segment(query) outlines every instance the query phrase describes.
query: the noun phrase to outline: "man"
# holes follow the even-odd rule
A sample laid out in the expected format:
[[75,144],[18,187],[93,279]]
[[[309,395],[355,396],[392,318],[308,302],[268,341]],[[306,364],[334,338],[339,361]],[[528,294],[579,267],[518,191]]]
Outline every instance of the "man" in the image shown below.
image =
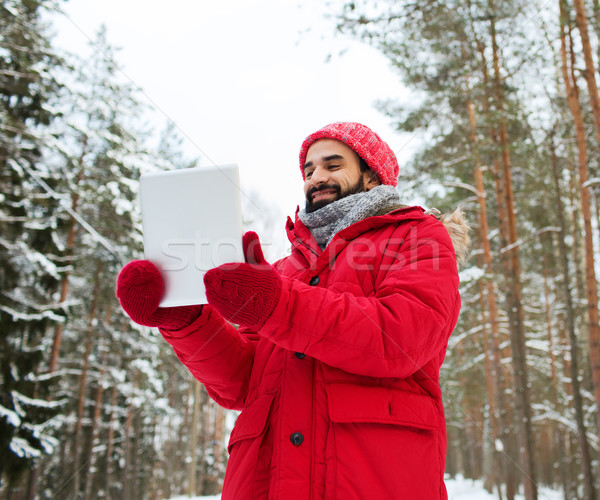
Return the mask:
[[[194,376],[204,384],[212,398],[223,407],[242,411],[232,432],[228,448],[230,453],[222,499],[250,499],[431,500],[448,498],[443,482],[446,436],[438,374],[460,307],[456,256],[452,241],[465,253],[469,231],[458,212],[444,220],[452,233],[434,216],[417,207],[402,206],[396,191],[398,164],[393,151],[372,130],[358,123],[333,123],[308,136],[301,146],[300,160],[307,206],[286,223],[293,252],[272,266],[265,262],[256,233],[244,234],[245,263],[220,266],[204,275],[209,305],[158,309],[163,286],[159,271],[148,261],[134,261],[123,268],[116,291],[126,312],[139,324],[156,326]],[[237,331],[228,321],[241,326]]]

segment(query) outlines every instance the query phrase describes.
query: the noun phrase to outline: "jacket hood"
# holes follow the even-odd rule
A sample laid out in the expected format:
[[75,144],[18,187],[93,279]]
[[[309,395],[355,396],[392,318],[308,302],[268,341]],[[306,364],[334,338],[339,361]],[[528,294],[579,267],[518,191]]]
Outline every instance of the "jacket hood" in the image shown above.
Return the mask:
[[[420,209],[427,215],[431,215],[437,218],[444,226],[448,232],[454,248],[459,269],[466,263],[471,244],[471,240],[470,236],[471,228],[464,215],[464,210],[460,206],[450,213],[442,213],[438,210],[434,208],[427,210]],[[382,211],[379,215],[400,209],[407,209],[414,208],[404,205],[398,205]]]

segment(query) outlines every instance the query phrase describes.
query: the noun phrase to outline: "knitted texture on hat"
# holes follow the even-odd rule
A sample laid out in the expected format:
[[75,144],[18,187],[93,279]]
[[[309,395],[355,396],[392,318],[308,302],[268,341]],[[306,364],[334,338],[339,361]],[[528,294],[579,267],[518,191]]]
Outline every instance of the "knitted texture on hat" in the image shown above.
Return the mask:
[[164,308],[158,308],[163,293],[164,283],[160,272],[154,264],[146,260],[136,260],[127,264],[118,275],[116,294],[123,308],[133,321],[141,325],[153,327],[161,327],[168,330],[178,330],[187,326],[197,319],[202,314],[202,306],[198,305]]
[[271,315],[277,304],[281,291],[281,279],[273,268],[267,264],[258,265],[245,263],[233,263],[223,265],[208,271],[204,277],[207,298],[211,306],[227,319],[236,324],[257,329],[261,327]]
[[349,122],[337,122],[328,125],[309,135],[302,144],[299,157],[302,174],[304,179],[304,166],[308,149],[313,143],[320,139],[333,139],[345,143],[357,153],[377,175],[382,184],[396,186],[399,172],[399,166],[395,155],[387,143],[368,127],[359,123]]

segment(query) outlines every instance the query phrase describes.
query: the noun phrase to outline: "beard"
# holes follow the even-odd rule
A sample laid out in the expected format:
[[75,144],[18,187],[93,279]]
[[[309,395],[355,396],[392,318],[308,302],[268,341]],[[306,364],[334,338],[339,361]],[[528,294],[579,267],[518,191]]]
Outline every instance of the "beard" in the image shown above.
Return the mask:
[[[324,207],[331,203],[347,196],[359,193],[364,191],[364,182],[362,174],[356,183],[342,192],[340,186],[336,184],[329,184],[317,187],[314,187],[309,190],[306,195],[306,202],[305,209],[307,213],[311,213]],[[335,190],[336,192],[335,197],[330,200],[321,200],[313,203],[312,200],[313,194],[322,190]]]

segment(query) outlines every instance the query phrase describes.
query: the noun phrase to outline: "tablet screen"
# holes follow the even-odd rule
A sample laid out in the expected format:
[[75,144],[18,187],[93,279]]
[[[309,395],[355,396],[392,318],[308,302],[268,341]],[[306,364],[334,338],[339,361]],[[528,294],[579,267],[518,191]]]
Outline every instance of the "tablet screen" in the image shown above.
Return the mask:
[[165,283],[165,289],[160,306],[167,307],[207,303],[202,276],[206,271],[219,265],[230,262],[243,262],[241,200],[239,185],[239,172],[236,164],[210,167],[199,167],[143,174],[140,179],[140,194],[145,258],[153,262],[160,270]]

